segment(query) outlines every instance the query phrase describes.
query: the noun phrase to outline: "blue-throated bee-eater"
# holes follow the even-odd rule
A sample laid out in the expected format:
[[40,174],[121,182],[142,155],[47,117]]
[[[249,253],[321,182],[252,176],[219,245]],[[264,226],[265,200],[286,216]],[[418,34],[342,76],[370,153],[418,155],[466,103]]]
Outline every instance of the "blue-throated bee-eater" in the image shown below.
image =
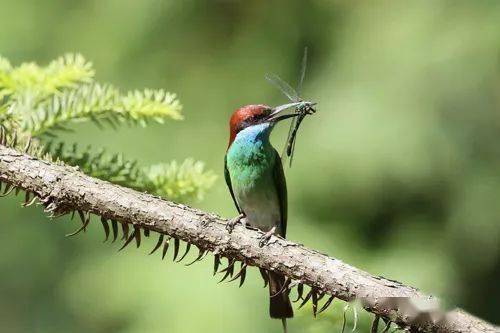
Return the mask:
[[[287,224],[287,191],[285,178],[280,156],[270,142],[270,135],[274,126],[278,121],[299,115],[299,113],[284,114],[285,110],[301,105],[305,102],[287,104],[274,108],[264,105],[250,105],[239,108],[232,115],[230,119],[230,137],[225,159],[225,179],[237,209],[240,215],[228,223],[228,230],[231,231],[235,223],[240,222],[259,229],[266,233],[261,242],[261,247],[273,233],[285,237]],[[286,330],[286,318],[293,318],[293,310],[287,292],[283,292],[285,280],[283,276],[273,272],[265,272],[269,281],[270,305],[270,317],[281,319]]]

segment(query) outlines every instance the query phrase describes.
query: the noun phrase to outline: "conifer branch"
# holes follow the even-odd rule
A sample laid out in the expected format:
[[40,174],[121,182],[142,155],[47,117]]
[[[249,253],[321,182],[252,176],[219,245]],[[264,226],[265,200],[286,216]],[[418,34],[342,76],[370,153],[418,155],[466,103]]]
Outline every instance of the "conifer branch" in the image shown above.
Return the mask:
[[[45,211],[57,216],[77,211],[82,220],[82,226],[78,231],[85,229],[90,222],[90,214],[100,216],[107,236],[111,233],[107,220],[111,220],[113,238],[117,239],[118,225],[122,226],[125,246],[134,241],[139,247],[142,229],[146,237],[152,232],[160,233],[160,238],[155,250],[163,245],[163,256],[172,242],[176,259],[182,260],[185,254],[179,253],[179,240],[187,242],[186,254],[192,244],[199,248],[199,260],[209,251],[215,254],[215,271],[219,271],[220,257],[226,257],[230,265],[223,270],[225,279],[235,273],[235,261],[242,261],[241,268],[237,268],[234,279],[240,278],[243,283],[246,266],[255,266],[281,273],[287,278],[286,289],[299,288],[299,297],[304,304],[310,299],[313,303],[313,310],[316,315],[317,302],[326,295],[331,295],[319,312],[328,306],[334,297],[346,301],[361,300],[365,309],[376,316],[374,323],[379,324],[379,318],[388,323],[392,322],[411,332],[479,333],[484,332],[500,332],[498,328],[459,309],[445,313],[438,309],[425,310],[416,305],[423,300],[436,300],[412,287],[380,277],[374,276],[340,261],[291,241],[275,237],[263,248],[259,247],[260,232],[237,226],[230,235],[225,228],[226,221],[218,216],[181,205],[87,176],[72,167],[50,163],[0,145],[0,183],[5,183],[4,193],[21,190],[26,191],[25,205],[33,203],[32,195],[45,206]],[[302,297],[304,284],[312,287],[307,295]]]
[[57,136],[61,131],[73,131],[71,124],[78,122],[92,122],[100,128],[117,128],[124,124],[145,126],[152,122],[161,123],[168,119],[173,120],[183,120],[181,105],[175,94],[159,89],[135,90],[123,93],[111,84],[100,84],[94,80],[95,72],[91,63],[78,54],[67,54],[51,62],[46,66],[40,66],[33,62],[23,63],[18,66],[12,66],[8,60],[0,56],[0,130],[8,133],[14,143],[9,146],[16,148],[23,147],[30,141],[30,154],[48,161],[61,162],[80,168],[86,174],[121,185],[182,201],[202,198],[206,190],[211,187],[216,178],[213,172],[204,170],[203,163],[188,159],[179,165],[176,161],[140,167],[135,161],[126,160],[120,153],[106,154],[103,149],[96,150],[89,147],[83,150],[78,150],[76,144],[68,150],[67,143],[60,140]]
[[103,148],[94,151],[90,146],[84,149],[78,149],[78,145],[74,144],[69,147],[62,142],[49,142],[43,149],[52,158],[71,166],[77,166],[87,175],[141,191],[145,191],[165,197],[178,202],[183,202],[191,200],[202,200],[205,193],[213,184],[217,177],[211,170],[206,170],[203,162],[187,159],[180,164],[175,160],[168,163],[160,163],[148,166],[140,167],[136,161],[127,159],[121,154],[108,154]]
[[181,106],[175,95],[161,90],[150,90],[130,92],[122,97],[119,90],[109,85],[90,84],[81,86],[75,89],[62,92],[41,103],[36,107],[35,111],[24,117],[21,128],[25,132],[29,132],[34,137],[40,136],[48,132],[50,133],[56,130],[63,130],[72,122],[92,121],[99,126],[107,124],[115,128],[123,122],[145,126],[151,120],[161,123],[168,118],[177,120],[182,119],[180,111]]

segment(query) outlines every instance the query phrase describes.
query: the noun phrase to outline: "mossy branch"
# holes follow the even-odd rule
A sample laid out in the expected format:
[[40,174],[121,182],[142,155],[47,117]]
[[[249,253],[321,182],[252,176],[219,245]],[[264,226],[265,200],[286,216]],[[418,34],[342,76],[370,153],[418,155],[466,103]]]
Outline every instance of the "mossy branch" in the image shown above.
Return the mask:
[[[346,301],[361,300],[365,309],[376,316],[373,329],[375,333],[380,318],[389,323],[393,322],[411,332],[482,333],[499,332],[499,328],[458,309],[446,313],[435,306],[432,310],[420,308],[417,303],[436,299],[420,292],[416,289],[385,278],[374,276],[338,260],[288,240],[275,237],[263,248],[259,246],[260,232],[237,226],[230,235],[224,226],[227,221],[215,215],[194,209],[87,176],[73,168],[44,161],[0,145],[0,182],[8,184],[3,192],[26,190],[25,205],[31,204],[38,199],[44,206],[46,211],[55,216],[78,212],[83,224],[79,230],[84,230],[91,221],[90,214],[99,215],[107,236],[111,232],[107,220],[111,220],[113,238],[117,239],[118,225],[122,226],[124,246],[135,240],[139,247],[141,243],[141,234],[148,237],[152,231],[161,235],[154,251],[162,246],[164,255],[173,242],[174,258],[178,257],[180,240],[187,242],[186,252],[179,260],[183,259],[192,244],[200,250],[197,259],[202,259],[208,251],[215,253],[215,272],[219,271],[220,257],[227,257],[229,265],[222,271],[225,279],[230,277],[244,281],[246,266],[253,266],[278,272],[286,277],[285,292],[297,286],[302,303],[312,301],[314,314],[326,308],[334,297]],[[306,296],[302,297],[303,284],[311,287]],[[324,296],[330,296],[321,308],[318,303]],[[242,262],[241,268],[235,270],[236,261]]]

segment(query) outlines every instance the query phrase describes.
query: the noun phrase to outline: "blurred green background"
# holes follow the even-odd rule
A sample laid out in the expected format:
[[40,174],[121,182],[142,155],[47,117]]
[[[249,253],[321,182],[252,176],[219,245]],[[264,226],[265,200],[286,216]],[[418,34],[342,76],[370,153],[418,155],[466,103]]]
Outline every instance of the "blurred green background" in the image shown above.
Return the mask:
[[[184,106],[185,121],[114,131],[101,131],[90,125],[75,126],[76,132],[65,136],[66,140],[119,151],[146,164],[193,157],[204,161],[221,175],[203,202],[192,205],[230,217],[236,214],[222,177],[222,164],[228,138],[228,117],[235,108],[250,103],[280,104],[286,101],[263,77],[271,71],[295,83],[304,46],[309,46],[309,66],[303,95],[319,102],[319,112],[305,121],[299,136],[293,168],[287,171],[289,194],[289,238],[328,253],[362,269],[407,283],[439,296],[450,306],[458,306],[500,325],[500,1],[382,1],[378,2],[306,1],[125,1],[121,0],[89,1],[0,1],[0,52],[15,64],[31,60],[44,64],[66,52],[80,52],[95,65],[98,81],[111,82],[124,89],[159,87],[177,93]],[[118,245],[102,244],[102,228],[94,223],[87,234],[69,240],[64,234],[75,229],[77,223],[50,222],[37,206],[21,210],[19,197],[0,199],[0,270],[0,330],[4,332],[281,332],[280,323],[267,318],[267,295],[256,272],[251,272],[245,287],[239,290],[236,284],[219,284],[211,275],[211,258],[189,268],[146,254],[153,240],[137,251],[131,247],[117,254]],[[314,319],[306,305],[289,324],[290,332],[330,332],[340,328],[343,303]],[[281,147],[288,129],[283,124],[273,135],[274,143]],[[363,313],[358,331],[366,331],[368,316]]]

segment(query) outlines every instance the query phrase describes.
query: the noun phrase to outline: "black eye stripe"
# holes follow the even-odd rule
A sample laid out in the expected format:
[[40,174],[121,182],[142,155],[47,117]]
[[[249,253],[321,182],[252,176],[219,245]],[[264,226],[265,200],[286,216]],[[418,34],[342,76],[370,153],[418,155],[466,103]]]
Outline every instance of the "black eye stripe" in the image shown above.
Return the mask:
[[258,114],[254,114],[248,117],[240,123],[240,125],[238,129],[238,131],[242,130],[252,125],[256,124],[256,122],[264,118],[269,114],[265,112],[271,110],[264,110],[266,111]]

